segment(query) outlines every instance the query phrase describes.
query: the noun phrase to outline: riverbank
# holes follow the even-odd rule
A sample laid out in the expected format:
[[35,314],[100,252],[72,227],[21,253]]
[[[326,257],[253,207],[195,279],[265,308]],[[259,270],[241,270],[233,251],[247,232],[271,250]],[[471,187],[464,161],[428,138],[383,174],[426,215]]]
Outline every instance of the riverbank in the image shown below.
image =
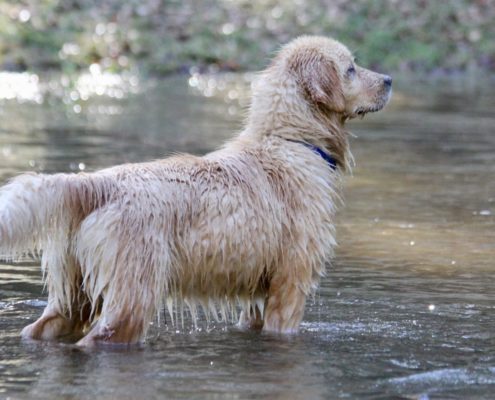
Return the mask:
[[483,0],[471,1],[427,2],[422,0],[332,1],[321,0],[301,1],[249,0],[204,1],[146,0],[124,4],[118,0],[92,1],[66,1],[48,0],[41,2],[26,1],[4,2],[0,6],[0,70],[43,72],[53,70],[68,74],[86,70],[91,65],[98,65],[103,71],[120,73],[125,71],[146,76],[159,76],[183,72],[248,71],[262,68],[280,45],[301,34],[320,34],[334,36],[348,45],[356,54],[362,65],[389,72],[413,72],[437,75],[464,73],[475,75],[495,72],[495,30],[492,23],[495,18],[495,3]]

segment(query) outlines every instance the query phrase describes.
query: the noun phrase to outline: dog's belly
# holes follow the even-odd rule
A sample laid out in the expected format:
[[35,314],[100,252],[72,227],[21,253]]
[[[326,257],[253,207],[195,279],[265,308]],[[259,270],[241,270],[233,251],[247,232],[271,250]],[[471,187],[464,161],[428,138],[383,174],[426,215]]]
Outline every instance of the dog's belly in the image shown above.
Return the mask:
[[179,238],[180,244],[176,247],[180,250],[176,271],[175,280],[184,296],[204,296],[220,298],[227,297],[251,297],[256,293],[264,290],[267,277],[280,254],[281,230],[280,216],[268,210],[256,209],[242,201],[227,201],[222,201],[224,207],[219,208],[210,204],[197,217]]

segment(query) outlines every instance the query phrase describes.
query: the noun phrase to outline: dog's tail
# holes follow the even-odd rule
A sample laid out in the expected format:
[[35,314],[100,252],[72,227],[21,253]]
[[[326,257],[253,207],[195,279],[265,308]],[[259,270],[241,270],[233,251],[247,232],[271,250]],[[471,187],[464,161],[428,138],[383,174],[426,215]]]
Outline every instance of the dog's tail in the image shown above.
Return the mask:
[[15,258],[27,253],[36,253],[40,250],[44,250],[56,244],[60,252],[64,252],[65,248],[60,248],[70,235],[71,230],[78,221],[101,203],[101,197],[102,189],[98,190],[98,184],[87,174],[59,174],[51,175],[28,173],[16,177],[0,189],[0,258]]
[[49,239],[52,230],[57,224],[63,229],[67,222],[64,213],[64,188],[67,178],[63,175],[47,175],[30,173],[18,176],[0,189],[0,255],[14,258],[28,252],[35,252],[41,250],[43,246]]
[[74,234],[82,220],[94,210],[106,203],[115,188],[114,182],[104,174],[60,174],[50,175],[29,173],[18,176],[0,189],[0,259],[17,259],[27,254],[39,255],[42,249],[41,265],[50,295],[49,301],[55,304],[59,310],[67,311],[70,315],[72,302],[76,300],[77,290],[81,278],[80,269],[75,267],[76,260],[71,254],[71,247]]

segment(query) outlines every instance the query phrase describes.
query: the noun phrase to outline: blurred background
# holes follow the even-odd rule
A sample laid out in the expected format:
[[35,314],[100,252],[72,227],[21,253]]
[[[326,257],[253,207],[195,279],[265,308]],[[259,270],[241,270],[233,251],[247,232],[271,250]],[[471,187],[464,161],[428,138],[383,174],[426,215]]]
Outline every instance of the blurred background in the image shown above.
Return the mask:
[[1,0],[0,5],[0,69],[12,71],[37,71],[56,70],[68,73],[82,70],[95,63],[107,72],[134,71],[158,75],[189,71],[191,67],[203,69],[211,67],[215,70],[255,70],[263,67],[278,46],[301,34],[321,34],[334,36],[348,45],[357,55],[363,65],[390,71],[412,71],[432,73],[448,73],[490,71],[495,70],[495,2],[491,0],[457,0],[437,1],[415,0],[294,0],[202,0]]

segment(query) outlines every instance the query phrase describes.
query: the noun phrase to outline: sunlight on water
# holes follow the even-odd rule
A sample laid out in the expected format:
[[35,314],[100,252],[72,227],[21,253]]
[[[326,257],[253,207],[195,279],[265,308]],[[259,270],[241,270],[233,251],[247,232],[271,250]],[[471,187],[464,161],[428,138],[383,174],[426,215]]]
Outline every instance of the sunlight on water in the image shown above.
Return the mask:
[[237,116],[243,112],[249,105],[250,86],[256,74],[251,73],[246,73],[240,76],[237,74],[227,74],[218,76],[214,75],[206,75],[193,71],[188,81],[188,85],[193,89],[192,93],[200,95],[208,98],[213,97],[218,100],[223,102],[228,105],[227,112],[230,116]]
[[29,101],[40,103],[44,100],[39,86],[39,78],[36,74],[24,73],[0,72],[0,100],[18,100],[18,102]]
[[135,76],[131,74],[116,74],[107,72],[103,72],[98,64],[92,64],[89,68],[88,72],[80,74],[77,78],[73,79],[65,76],[50,79],[46,81],[40,81],[38,75],[25,72],[21,73],[13,72],[0,72],[0,101],[5,100],[15,100],[20,103],[25,102],[34,102],[40,104],[44,102],[46,97],[53,95],[62,99],[66,103],[75,103],[74,112],[78,113],[81,112],[79,101],[86,102],[90,97],[99,96],[104,96],[120,100],[132,93],[136,93],[139,89],[139,79]]

